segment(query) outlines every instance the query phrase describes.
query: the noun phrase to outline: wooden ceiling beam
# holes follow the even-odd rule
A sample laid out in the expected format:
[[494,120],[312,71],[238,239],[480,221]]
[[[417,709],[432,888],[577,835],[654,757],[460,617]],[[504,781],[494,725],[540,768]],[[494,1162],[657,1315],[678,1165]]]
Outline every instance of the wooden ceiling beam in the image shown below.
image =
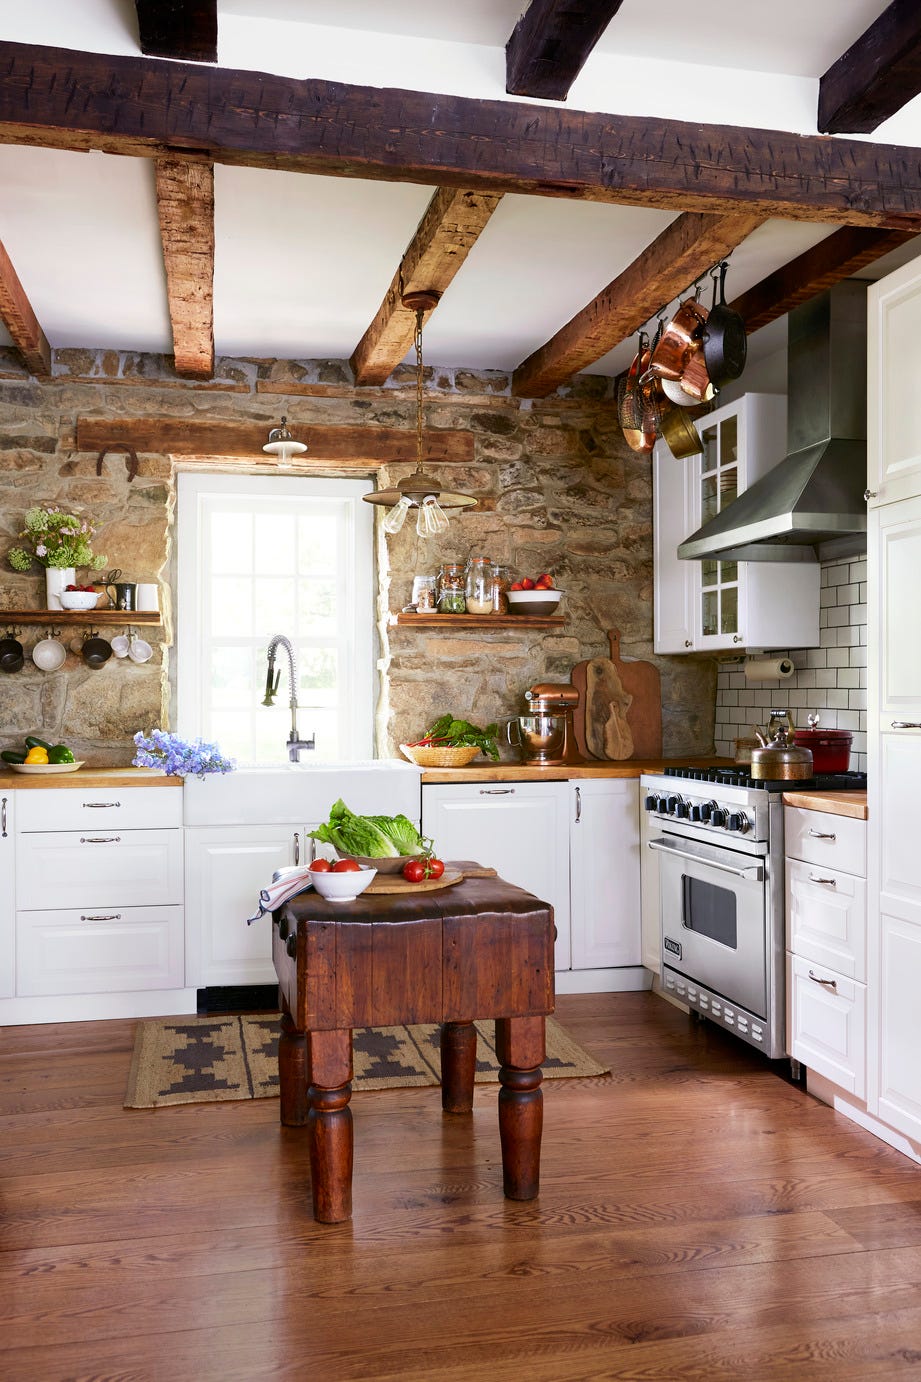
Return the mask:
[[141,52],[154,57],[209,63],[217,63],[217,0],[135,0]]
[[749,335],[842,280],[852,275],[914,237],[910,234],[891,230],[844,227],[777,270],[734,300],[730,306],[741,315]]
[[402,305],[402,299],[405,293],[432,291],[440,296],[447,289],[501,200],[501,196],[443,187],[435,192],[393,278],[381,305],[353,354],[351,363],[356,385],[383,384],[413,345],[416,313]]
[[212,164],[174,158],[161,158],[156,161],[156,193],[173,341],[175,369],[178,374],[195,378],[211,378],[214,368],[213,293],[215,241],[214,220],[214,177]]
[[512,94],[561,101],[566,99],[572,84],[609,23],[621,7],[623,0],[531,0],[506,45],[506,91]]
[[454,187],[491,193],[512,192],[715,213],[733,206],[756,214],[910,229],[921,224],[921,164],[917,149],[770,131],[568,110],[521,102],[483,100],[292,78],[264,73],[0,42],[0,142],[157,157],[190,154],[227,164]]
[[35,377],[45,379],[51,376],[51,348],[4,246],[0,242],[0,317],[7,329],[26,366]]
[[722,216],[708,216],[687,212],[672,222],[640,256],[554,336],[518,366],[513,375],[512,393],[524,397],[546,397],[574,374],[584,370],[622,342],[747,237],[764,219],[749,212],[735,211]]
[[921,91],[921,7],[916,0],[894,0],[877,19],[820,78],[817,128],[826,133],[870,133]]

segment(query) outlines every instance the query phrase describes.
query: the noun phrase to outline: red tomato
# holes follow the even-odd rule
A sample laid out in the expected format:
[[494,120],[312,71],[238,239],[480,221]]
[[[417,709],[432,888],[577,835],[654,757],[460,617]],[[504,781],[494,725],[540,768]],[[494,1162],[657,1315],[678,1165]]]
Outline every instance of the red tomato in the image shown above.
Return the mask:
[[422,882],[426,875],[425,865],[423,861],[418,859],[411,859],[403,867],[403,876],[407,881],[414,882]]
[[315,872],[322,872],[331,871],[331,866],[330,861],[324,858],[318,858],[309,865],[309,870]]
[[425,861],[425,869],[427,877],[435,879],[440,878],[444,872],[444,863],[440,859],[434,858],[430,858]]
[[360,871],[360,866],[353,858],[344,858],[336,861],[332,866],[332,872],[343,872]]

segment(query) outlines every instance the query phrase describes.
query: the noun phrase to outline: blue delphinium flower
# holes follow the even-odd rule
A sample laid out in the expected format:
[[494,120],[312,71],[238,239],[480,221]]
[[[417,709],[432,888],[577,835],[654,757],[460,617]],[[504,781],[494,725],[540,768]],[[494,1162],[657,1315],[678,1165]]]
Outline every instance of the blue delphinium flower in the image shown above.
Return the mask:
[[195,775],[201,778],[210,773],[234,771],[236,764],[235,760],[223,756],[218,745],[198,739],[184,741],[180,736],[155,728],[147,737],[141,732],[135,733],[134,740],[137,750],[133,761],[134,765],[164,770],[167,775],[181,776]]

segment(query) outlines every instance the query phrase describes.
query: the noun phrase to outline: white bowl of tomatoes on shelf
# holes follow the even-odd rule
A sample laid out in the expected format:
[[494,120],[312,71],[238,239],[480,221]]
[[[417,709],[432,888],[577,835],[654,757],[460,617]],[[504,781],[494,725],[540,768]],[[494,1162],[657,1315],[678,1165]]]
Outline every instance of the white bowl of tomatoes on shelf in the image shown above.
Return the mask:
[[536,580],[529,577],[522,577],[510,586],[507,593],[510,612],[531,615],[549,615],[554,613],[564,592],[553,587],[553,576],[545,571]]
[[327,900],[342,902],[355,900],[371,883],[378,873],[375,868],[362,865],[352,858],[342,858],[333,862],[325,859],[317,859],[309,867],[312,883],[317,892]]

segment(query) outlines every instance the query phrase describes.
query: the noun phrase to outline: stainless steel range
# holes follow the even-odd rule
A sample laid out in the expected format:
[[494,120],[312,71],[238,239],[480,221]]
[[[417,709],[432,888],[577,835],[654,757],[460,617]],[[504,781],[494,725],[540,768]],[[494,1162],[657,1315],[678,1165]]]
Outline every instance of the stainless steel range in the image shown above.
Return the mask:
[[659,857],[663,989],[773,1058],[785,1055],[784,1004],[784,899],[783,790],[865,790],[865,774],[829,775],[798,783],[754,781],[743,768],[675,768],[641,777],[645,809],[660,828],[647,842]]

